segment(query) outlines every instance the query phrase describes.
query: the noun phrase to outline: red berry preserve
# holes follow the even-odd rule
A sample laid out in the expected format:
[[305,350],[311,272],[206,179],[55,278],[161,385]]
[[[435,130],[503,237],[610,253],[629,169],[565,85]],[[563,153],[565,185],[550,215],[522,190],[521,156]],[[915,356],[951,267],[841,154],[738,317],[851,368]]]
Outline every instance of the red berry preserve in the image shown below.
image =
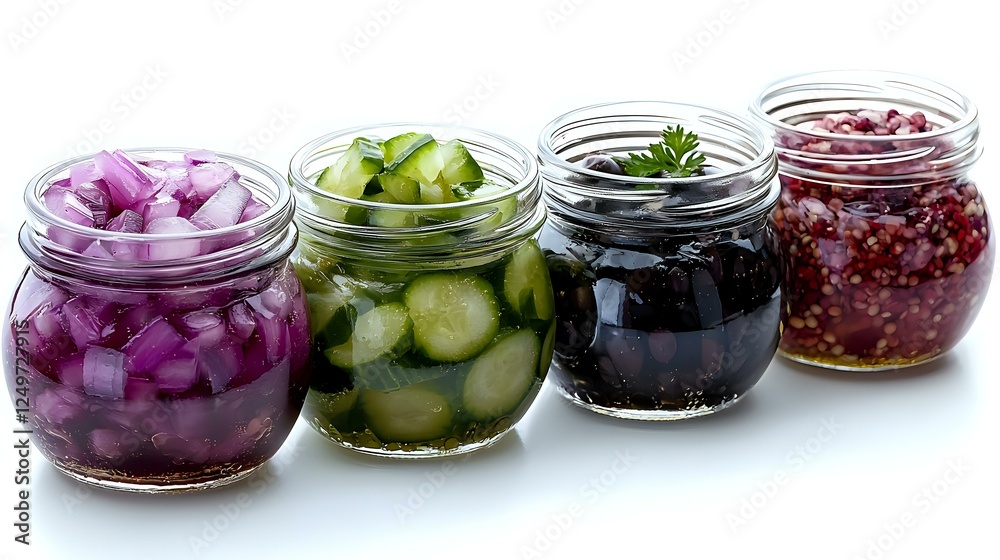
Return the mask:
[[969,174],[980,155],[978,111],[968,99],[948,87],[918,77],[880,72],[825,72],[789,78],[769,86],[753,104],[750,111],[769,129],[777,145],[782,193],[774,214],[784,259],[787,321],[779,352],[793,360],[843,370],[870,370],[898,368],[930,361],[953,348],[968,331],[984,301],[992,273],[994,254],[990,223],[982,193]]

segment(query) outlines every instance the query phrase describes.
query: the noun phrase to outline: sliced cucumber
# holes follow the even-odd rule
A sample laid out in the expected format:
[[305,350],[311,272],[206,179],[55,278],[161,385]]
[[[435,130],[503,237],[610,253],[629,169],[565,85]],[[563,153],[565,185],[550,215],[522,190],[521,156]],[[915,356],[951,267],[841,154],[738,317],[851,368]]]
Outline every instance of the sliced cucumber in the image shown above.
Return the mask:
[[542,344],[541,353],[538,372],[540,377],[544,379],[548,372],[554,354],[556,330],[556,323],[553,321]]
[[359,137],[354,140],[349,148],[341,155],[340,159],[322,173],[317,181],[317,186],[324,190],[344,197],[356,199],[361,197],[365,190],[366,186],[372,178],[383,170],[384,164],[382,151],[377,144],[363,137]]
[[311,406],[323,415],[330,424],[336,424],[348,414],[349,414],[357,402],[360,392],[358,388],[333,394],[322,392],[312,389],[308,392],[307,399],[307,404]]
[[351,298],[351,294],[345,291],[334,290],[308,293],[307,298],[310,316],[310,323],[313,336],[325,330],[338,311],[340,311]]
[[409,204],[413,204],[418,202],[420,197],[420,183],[416,181],[403,176],[391,173],[383,173],[378,175],[378,179],[384,191],[390,194],[400,203]]
[[448,434],[452,427],[452,410],[447,398],[436,392],[418,385],[412,385],[396,391],[386,392],[371,390],[362,390],[359,401],[370,429],[382,442],[415,443],[425,442],[441,438]]
[[430,135],[421,133],[411,132],[393,137],[381,144],[381,148],[384,154],[384,158],[386,162],[390,163],[409,150],[414,147],[418,147],[430,141],[434,141]]
[[355,367],[353,371],[354,377],[354,385],[363,389],[371,389],[385,392],[397,390],[405,387],[440,378],[450,374],[457,374],[461,370],[462,364],[415,365],[411,368],[384,357],[381,357],[371,362]]
[[439,204],[458,201],[458,199],[454,194],[449,186],[438,183],[419,183],[420,198],[420,202],[426,204]]
[[511,260],[504,271],[504,295],[508,302],[522,317],[535,318],[546,321],[552,318],[554,310],[554,297],[547,266],[543,253],[535,240],[530,239],[513,253]]
[[383,355],[393,357],[397,356],[408,350],[411,344],[412,322],[405,307],[397,302],[378,306],[369,311],[358,316],[351,337],[347,342],[326,349],[324,353],[328,360],[334,365],[345,369],[369,362]]
[[394,228],[413,227],[416,223],[416,219],[412,212],[388,209],[383,210],[370,210],[368,221],[370,225],[388,228]]
[[466,379],[463,390],[463,403],[466,410],[473,418],[485,421],[491,420],[517,409],[535,382],[539,363],[540,345],[535,333],[527,328],[502,337],[484,351],[475,361]]
[[386,172],[396,174],[426,184],[432,183],[438,179],[444,164],[442,159],[440,147],[431,136],[425,134],[414,139],[404,148],[398,151],[392,139],[385,144],[386,151],[393,150],[393,157],[385,167]]
[[405,292],[405,302],[413,321],[414,342],[417,348],[431,359],[443,362],[458,362],[475,356],[489,344],[499,331],[499,308],[491,285],[485,280],[475,275],[454,273],[433,273],[418,277]]
[[484,175],[480,166],[471,155],[463,144],[458,140],[451,140],[440,147],[443,166],[440,176],[446,185],[454,185],[463,184],[468,190],[473,190],[481,185],[484,179]]

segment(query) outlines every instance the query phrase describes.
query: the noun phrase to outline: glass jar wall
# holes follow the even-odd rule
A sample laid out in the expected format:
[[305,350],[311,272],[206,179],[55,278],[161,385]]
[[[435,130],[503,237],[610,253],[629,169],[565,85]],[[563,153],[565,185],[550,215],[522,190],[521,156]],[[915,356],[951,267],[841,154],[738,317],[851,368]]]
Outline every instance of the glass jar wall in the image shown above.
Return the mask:
[[[704,415],[732,405],[756,384],[774,355],[780,327],[780,269],[775,236],[768,217],[778,195],[773,144],[751,124],[732,114],[695,106],[655,102],[625,102],[588,107],[565,114],[548,125],[540,135],[539,149],[546,204],[550,217],[541,237],[555,291],[557,327],[552,376],[557,388],[576,405],[607,415],[644,420],[672,420]],[[581,167],[581,160],[594,153],[616,156],[643,151],[658,141],[665,128],[679,125],[700,137],[700,151],[707,157],[704,175],[681,178],[643,178],[612,174]]]
[[[190,490],[218,486],[247,476],[275,453],[287,437],[301,409],[307,391],[309,330],[305,296],[288,258],[297,237],[291,222],[294,204],[287,186],[276,172],[242,157],[172,149],[128,151],[137,172],[150,179],[150,190],[170,182],[172,210],[199,199],[193,189],[220,189],[207,181],[183,182],[189,176],[169,170],[200,167],[207,178],[221,168],[237,173],[233,181],[249,191],[256,206],[246,221],[228,227],[180,234],[157,234],[86,227],[65,217],[66,208],[79,210],[76,197],[53,204],[59,189],[91,188],[98,198],[112,187],[94,174],[93,156],[63,162],[42,172],[29,183],[25,196],[29,217],[20,234],[20,244],[30,263],[13,297],[2,341],[6,378],[16,409],[23,409],[36,446],[58,469],[84,482],[117,489],[150,492]],[[192,152],[212,161],[184,164],[183,154]],[[80,187],[78,172],[87,175],[90,187]]]
[[786,267],[785,284],[788,297],[788,322],[779,351],[793,360],[836,369],[868,371],[909,366],[932,360],[953,348],[971,327],[985,298],[993,268],[994,244],[984,198],[970,173],[981,153],[977,109],[968,99],[944,85],[913,76],[893,73],[840,71],[799,75],[772,84],[752,103],[751,111],[777,143],[782,193],[775,215]]
[[[365,453],[396,457],[429,457],[473,451],[495,442],[515,425],[537,395],[550,363],[553,332],[552,290],[545,263],[535,237],[544,220],[536,163],[527,150],[500,136],[463,128],[444,128],[426,124],[393,124],[352,129],[327,135],[303,147],[291,161],[291,181],[300,204],[297,218],[302,234],[293,260],[308,294],[315,338],[311,356],[315,371],[304,414],[315,429],[341,446]],[[430,131],[437,141],[459,140],[483,170],[488,195],[438,204],[407,204],[345,197],[317,187],[321,173],[340,159],[358,137],[368,138],[373,150],[406,133],[421,136]],[[424,194],[440,185],[413,183]]]

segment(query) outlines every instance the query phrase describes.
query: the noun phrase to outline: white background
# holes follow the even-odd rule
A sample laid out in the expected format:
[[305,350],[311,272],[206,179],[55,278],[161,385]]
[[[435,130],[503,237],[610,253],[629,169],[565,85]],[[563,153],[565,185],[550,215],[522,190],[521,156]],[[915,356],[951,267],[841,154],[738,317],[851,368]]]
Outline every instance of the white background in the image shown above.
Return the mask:
[[[945,360],[898,374],[834,375],[777,359],[745,402],[713,417],[664,426],[618,421],[576,410],[546,387],[522,423],[494,448],[454,462],[385,462],[342,451],[300,423],[270,469],[250,483],[197,495],[149,496],[90,490],[57,473],[36,451],[31,464],[31,546],[14,544],[14,414],[6,398],[0,406],[0,556],[19,559],[299,558],[750,557],[811,559],[988,557],[995,544],[1000,463],[995,434],[1000,421],[996,359],[997,295],[994,290],[972,332]],[[73,154],[102,148],[177,145],[243,152],[284,172],[296,147],[321,134],[350,126],[396,120],[457,121],[513,137],[533,149],[541,126],[564,111],[595,102],[631,99],[685,100],[740,111],[764,84],[790,73],[831,68],[882,68],[922,74],[956,87],[980,104],[987,153],[977,168],[980,185],[995,205],[1000,136],[997,27],[984,2],[969,0],[726,0],[638,2],[600,0],[337,2],[239,0],[151,2],[18,1],[0,3],[0,159],[5,179],[0,190],[0,293],[9,294],[24,262],[15,238],[24,216],[22,190],[34,173]],[[620,452],[636,458],[620,475],[607,473]],[[841,427],[826,443],[813,439],[830,418]],[[916,523],[890,537],[887,528],[909,512]],[[763,494],[780,471],[788,478],[770,497]],[[946,494],[932,502],[914,496],[933,488]],[[962,475],[945,484],[950,462],[962,466]],[[239,517],[227,524],[216,517],[235,507]],[[205,528],[212,523],[228,527],[214,535]],[[446,480],[431,492],[427,477]],[[203,538],[208,548],[193,548],[191,538]],[[727,9],[729,24],[712,24]],[[886,552],[869,549],[880,538]],[[414,507],[401,521],[399,507]]]

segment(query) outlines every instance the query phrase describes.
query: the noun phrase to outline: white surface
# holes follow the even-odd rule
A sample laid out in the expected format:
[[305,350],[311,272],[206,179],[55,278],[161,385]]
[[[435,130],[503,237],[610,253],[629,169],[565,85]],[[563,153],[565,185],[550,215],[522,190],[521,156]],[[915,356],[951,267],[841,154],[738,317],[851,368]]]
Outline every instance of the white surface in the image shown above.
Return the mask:
[[[776,359],[757,388],[737,407],[713,417],[668,425],[648,425],[602,418],[570,407],[547,386],[517,430],[494,448],[453,463],[379,461],[340,450],[300,423],[269,472],[280,474],[206,494],[158,497],[91,491],[59,474],[35,452],[31,464],[31,546],[14,544],[14,415],[7,398],[0,398],[0,557],[21,559],[250,558],[524,558],[546,530],[556,537],[539,556],[550,558],[708,557],[821,559],[867,557],[870,539],[892,546],[883,558],[983,558],[994,545],[999,494],[996,428],[1000,423],[995,335],[1000,311],[994,290],[972,332],[946,360],[899,375],[831,375]],[[565,110],[594,102],[643,98],[688,101],[741,111],[763,84],[790,73],[828,68],[877,67],[924,74],[960,89],[980,104],[987,151],[977,173],[991,203],[1000,204],[994,177],[1000,161],[997,28],[982,2],[929,0],[727,0],[648,2],[558,0],[493,2],[327,2],[240,0],[153,2],[83,2],[64,0],[54,17],[39,16],[50,2],[20,0],[0,3],[1,151],[6,179],[0,193],[1,297],[7,298],[24,263],[15,236],[24,214],[20,193],[31,176],[93,138],[96,148],[178,145],[242,152],[284,171],[295,148],[322,133],[356,125],[395,120],[455,120],[510,136],[533,148],[540,127]],[[673,56],[726,9],[730,21],[694,61],[679,68]],[[728,519],[781,471],[788,480],[736,531]],[[202,550],[191,545],[224,509],[240,514]],[[445,481],[409,516],[397,517],[413,491],[429,494],[428,476]],[[379,32],[348,61],[342,46],[366,26]],[[24,18],[46,22],[15,50],[11,34],[23,34]],[[814,440],[826,418],[842,426],[826,443]],[[882,535],[907,512],[914,516],[914,526]],[[969,467],[960,477],[941,483],[952,462]],[[947,494],[933,502],[914,496],[934,486]],[[400,6],[383,26],[370,14]],[[615,462],[618,453],[636,457],[630,467]],[[793,455],[812,446],[808,462]],[[469,105],[465,118],[452,106]]]

